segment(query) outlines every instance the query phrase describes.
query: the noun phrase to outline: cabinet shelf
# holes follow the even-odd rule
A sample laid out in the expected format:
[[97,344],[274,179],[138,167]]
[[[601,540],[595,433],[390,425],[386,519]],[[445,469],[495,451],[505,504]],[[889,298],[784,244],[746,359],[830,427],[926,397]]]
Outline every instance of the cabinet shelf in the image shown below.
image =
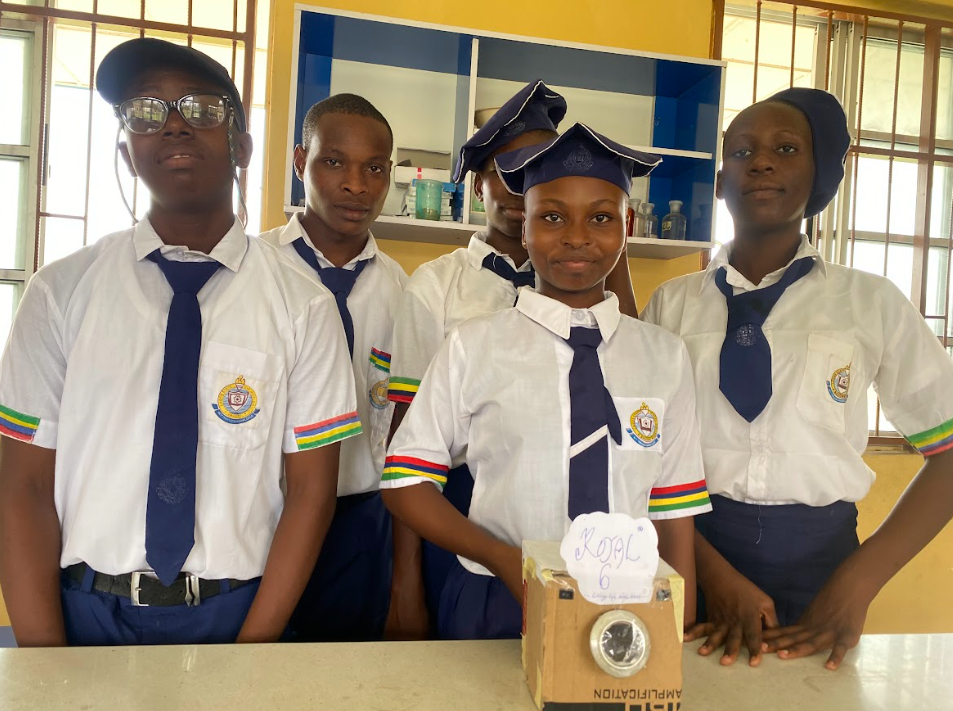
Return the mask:
[[[303,117],[312,104],[333,94],[351,92],[368,98],[387,118],[399,145],[457,156],[461,145],[473,134],[476,110],[500,106],[528,81],[540,78],[566,98],[569,107],[561,129],[579,121],[623,144],[664,158],[652,174],[633,185],[633,197],[655,204],[658,216],[667,213],[668,202],[679,199],[696,241],[635,240],[629,243],[629,256],[667,259],[710,248],[716,171],[726,65],[719,61],[645,53],[621,48],[599,47],[363,14],[334,9],[297,6],[292,55],[297,63],[291,79],[292,108],[288,129],[285,204],[301,204],[305,189],[293,172],[291,147],[300,141]],[[463,223],[418,221],[410,218],[380,217],[373,229],[380,238],[463,246],[479,226]],[[383,210],[391,216],[401,211],[399,188],[393,182]],[[463,215],[469,216],[473,177],[465,177]]]

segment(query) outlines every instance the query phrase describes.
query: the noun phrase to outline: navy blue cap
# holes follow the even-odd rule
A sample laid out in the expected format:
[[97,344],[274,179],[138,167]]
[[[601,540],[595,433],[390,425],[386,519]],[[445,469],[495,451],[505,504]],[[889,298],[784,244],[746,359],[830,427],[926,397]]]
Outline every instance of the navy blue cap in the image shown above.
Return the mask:
[[846,114],[838,100],[831,93],[816,89],[793,87],[777,93],[766,100],[783,102],[794,106],[806,116],[812,132],[814,167],[814,179],[812,191],[805,210],[805,217],[811,217],[822,211],[833,199],[844,176],[844,163],[851,139],[848,131]]
[[246,116],[239,92],[224,66],[205,54],[192,48],[153,38],[138,38],[122,43],[110,51],[101,62],[96,77],[97,92],[111,105],[116,105],[129,98],[125,94],[130,83],[143,71],[161,67],[182,69],[193,73],[216,84],[228,96],[233,109],[238,129],[242,132],[246,131]]
[[601,135],[582,123],[576,123],[561,135],[544,143],[501,154],[496,157],[496,166],[503,182],[511,193],[522,195],[533,186],[569,176],[580,176],[601,179],[619,187],[628,195],[632,178],[647,175],[662,161],[661,157],[628,148]]
[[546,86],[542,80],[535,80],[527,85],[505,103],[461,148],[452,178],[454,182],[461,182],[468,171],[480,171],[493,153],[527,131],[546,130],[554,131],[566,114],[568,104],[562,96]]

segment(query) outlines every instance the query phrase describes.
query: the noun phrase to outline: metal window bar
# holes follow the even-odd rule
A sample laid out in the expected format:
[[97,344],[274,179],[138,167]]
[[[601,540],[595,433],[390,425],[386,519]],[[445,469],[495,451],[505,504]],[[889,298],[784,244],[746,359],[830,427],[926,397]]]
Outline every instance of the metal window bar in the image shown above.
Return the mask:
[[[126,17],[99,13],[99,0],[93,0],[92,12],[62,9],[52,6],[49,0],[45,0],[42,6],[11,2],[0,0],[0,19],[7,17],[30,20],[42,27],[42,57],[39,88],[39,133],[34,137],[39,156],[36,167],[36,204],[34,228],[33,272],[39,267],[40,241],[45,219],[64,218],[83,221],[83,244],[87,244],[89,227],[91,157],[97,30],[103,25],[137,31],[141,38],[150,33],[185,35],[190,47],[194,38],[224,40],[232,44],[231,76],[236,74],[238,44],[242,45],[244,56],[241,96],[247,119],[251,123],[252,85],[254,74],[256,18],[257,0],[244,0],[246,14],[244,31],[238,31],[239,0],[233,0],[233,21],[231,30],[193,26],[193,0],[188,1],[186,24],[155,21],[146,19],[146,0],[140,0],[138,17]],[[44,211],[44,205],[49,144],[48,126],[50,110],[49,104],[52,24],[65,20],[71,24],[89,27],[90,33],[90,59],[88,83],[90,93],[87,117],[88,123],[86,151],[86,179],[83,215],[67,215]],[[132,209],[136,213],[138,198],[138,180],[133,180]],[[247,187],[247,171],[240,170],[239,183],[243,192]],[[241,219],[247,219],[247,215],[240,214]]]

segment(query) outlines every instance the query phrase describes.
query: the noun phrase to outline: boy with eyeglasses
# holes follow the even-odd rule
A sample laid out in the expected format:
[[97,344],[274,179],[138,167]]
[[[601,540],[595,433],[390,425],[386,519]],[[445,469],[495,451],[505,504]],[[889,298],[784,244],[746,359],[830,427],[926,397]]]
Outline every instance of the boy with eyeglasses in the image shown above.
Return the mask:
[[158,40],[140,39],[121,44],[104,58],[97,76],[97,91],[115,108],[126,135],[119,148],[127,167],[148,187],[152,200],[148,216],[130,229],[114,234],[38,271],[24,294],[0,368],[0,581],[19,646],[219,643],[279,640],[313,567],[334,511],[340,440],[361,433],[345,336],[333,296],[263,241],[248,238],[232,211],[232,185],[236,168],[248,166],[252,147],[239,94],[223,68],[201,52]]

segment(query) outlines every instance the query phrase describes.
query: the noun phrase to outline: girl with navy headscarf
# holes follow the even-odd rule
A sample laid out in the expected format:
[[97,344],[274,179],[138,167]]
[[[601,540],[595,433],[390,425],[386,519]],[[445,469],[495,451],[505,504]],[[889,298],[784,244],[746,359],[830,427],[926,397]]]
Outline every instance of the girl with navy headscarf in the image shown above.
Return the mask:
[[[707,655],[724,645],[723,665],[732,663],[744,645],[754,666],[766,651],[791,659],[830,649],[827,667],[836,670],[847,650],[857,644],[871,602],[886,582],[929,542],[953,516],[953,362],[911,302],[886,278],[825,262],[801,230],[803,219],[815,216],[836,197],[850,140],[845,113],[831,93],[792,87],[742,111],[726,130],[716,191],[732,215],[735,234],[704,271],[665,283],[654,295],[642,317],[683,336],[693,361],[706,477],[714,511],[696,519],[696,554],[699,594],[698,624],[687,632],[686,640],[707,637],[699,652]],[[860,545],[856,534],[857,502],[867,494],[875,476],[862,459],[868,438],[867,391],[874,385],[884,413],[897,430],[927,458],[922,469],[878,530]]]

